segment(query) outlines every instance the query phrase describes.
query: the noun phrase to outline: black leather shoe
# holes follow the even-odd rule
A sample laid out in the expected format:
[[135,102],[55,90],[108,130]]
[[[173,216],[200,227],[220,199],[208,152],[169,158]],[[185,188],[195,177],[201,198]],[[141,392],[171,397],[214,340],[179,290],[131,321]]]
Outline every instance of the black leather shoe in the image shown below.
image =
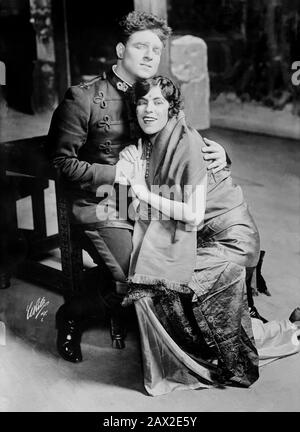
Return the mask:
[[81,335],[81,330],[79,325],[76,321],[71,319],[67,319],[64,312],[63,305],[58,311],[56,315],[57,340],[57,348],[58,352],[63,359],[70,362],[77,363],[82,361],[82,354],[80,345]]
[[261,316],[257,310],[254,306],[253,306],[249,308],[250,316],[251,318],[255,318],[260,320],[264,323],[266,323],[269,321],[267,320]]

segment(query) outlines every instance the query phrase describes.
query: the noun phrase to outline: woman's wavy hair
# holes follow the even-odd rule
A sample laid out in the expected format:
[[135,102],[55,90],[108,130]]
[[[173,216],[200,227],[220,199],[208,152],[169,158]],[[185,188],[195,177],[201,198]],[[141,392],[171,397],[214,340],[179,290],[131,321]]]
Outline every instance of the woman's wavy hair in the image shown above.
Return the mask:
[[143,97],[154,87],[158,85],[160,88],[163,96],[169,103],[169,118],[171,118],[178,115],[179,111],[183,109],[183,102],[180,89],[174,84],[172,80],[166,77],[160,76],[155,77],[139,81],[134,84],[131,90],[131,98],[132,104],[136,107],[139,99]]
[[167,39],[168,39],[172,32],[171,28],[167,24],[166,20],[162,19],[151,13],[134,11],[126,15],[119,23],[119,40],[125,44],[128,40],[131,35],[136,32],[146,30],[150,30],[157,34],[157,35],[164,45]]

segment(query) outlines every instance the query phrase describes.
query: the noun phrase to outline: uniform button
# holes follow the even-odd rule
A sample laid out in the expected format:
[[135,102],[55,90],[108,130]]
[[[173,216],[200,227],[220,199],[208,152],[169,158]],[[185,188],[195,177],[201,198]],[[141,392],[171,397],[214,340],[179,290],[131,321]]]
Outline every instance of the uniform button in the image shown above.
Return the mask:
[[103,119],[105,122],[109,122],[110,120],[110,116],[108,115],[104,115]]
[[112,153],[111,152],[111,140],[106,140],[104,144],[105,148],[105,150],[104,150],[106,154]]
[[99,96],[95,96],[93,99],[93,102],[96,104],[100,103],[102,100],[103,99]]
[[107,107],[107,102],[105,100],[101,100],[100,105],[101,108],[104,109]]

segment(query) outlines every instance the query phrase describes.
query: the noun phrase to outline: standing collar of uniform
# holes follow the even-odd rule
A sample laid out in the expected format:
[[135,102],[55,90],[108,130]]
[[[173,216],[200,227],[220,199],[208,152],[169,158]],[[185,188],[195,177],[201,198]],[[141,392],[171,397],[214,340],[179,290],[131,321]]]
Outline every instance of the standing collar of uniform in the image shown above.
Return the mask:
[[110,80],[113,86],[118,90],[125,93],[133,86],[127,82],[118,75],[115,70],[116,69],[116,65],[114,65],[113,64],[112,69],[108,75],[108,77]]

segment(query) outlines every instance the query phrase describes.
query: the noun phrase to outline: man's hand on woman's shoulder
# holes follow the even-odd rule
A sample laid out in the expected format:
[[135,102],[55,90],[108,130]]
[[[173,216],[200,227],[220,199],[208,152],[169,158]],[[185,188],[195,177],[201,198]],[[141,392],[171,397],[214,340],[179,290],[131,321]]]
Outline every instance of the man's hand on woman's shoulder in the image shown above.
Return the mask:
[[208,167],[208,169],[212,169],[213,173],[216,173],[226,167],[227,163],[226,151],[225,150],[221,145],[214,141],[210,140],[206,138],[203,138],[204,142],[205,142],[206,146],[202,147],[202,152],[205,153],[204,158],[204,159],[208,161],[212,161],[212,162]]

